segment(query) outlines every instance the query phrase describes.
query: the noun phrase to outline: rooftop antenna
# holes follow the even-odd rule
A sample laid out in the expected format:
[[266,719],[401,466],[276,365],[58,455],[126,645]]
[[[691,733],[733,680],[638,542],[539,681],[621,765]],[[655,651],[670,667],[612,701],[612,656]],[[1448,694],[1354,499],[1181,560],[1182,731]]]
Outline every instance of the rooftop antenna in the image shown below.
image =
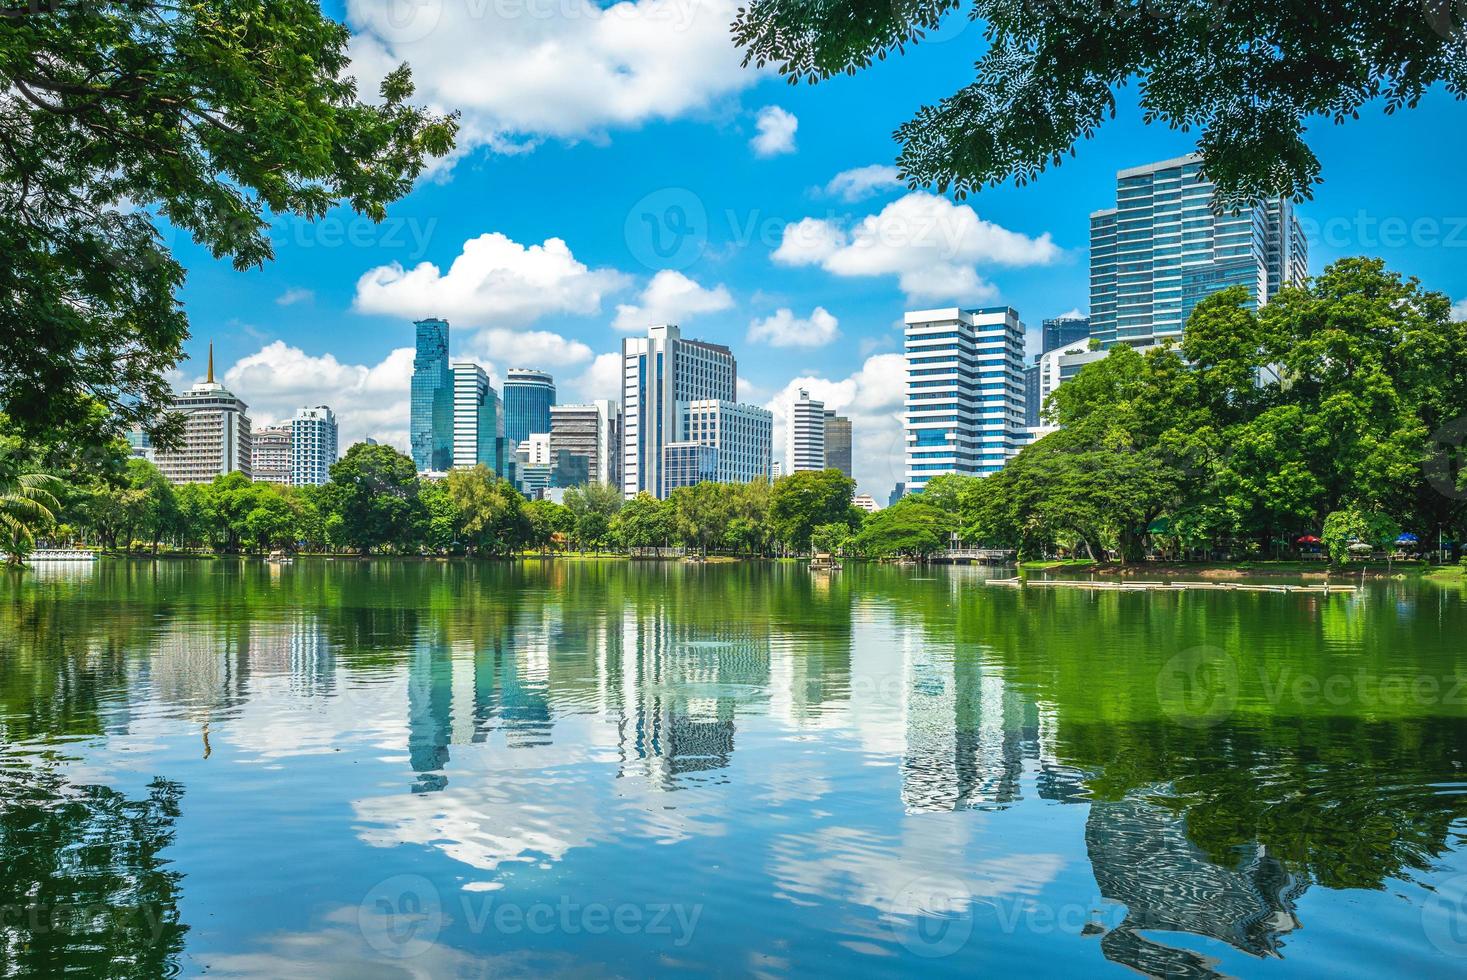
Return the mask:
[[211,341],[208,347],[207,383],[214,383],[213,353],[213,346]]

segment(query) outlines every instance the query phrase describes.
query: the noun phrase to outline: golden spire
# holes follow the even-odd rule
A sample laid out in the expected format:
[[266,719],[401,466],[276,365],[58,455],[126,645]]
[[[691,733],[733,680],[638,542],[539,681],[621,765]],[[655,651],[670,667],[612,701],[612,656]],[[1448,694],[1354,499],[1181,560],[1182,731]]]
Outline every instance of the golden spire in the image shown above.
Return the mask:
[[214,383],[213,355],[213,346],[211,341],[208,348],[208,356],[207,383]]

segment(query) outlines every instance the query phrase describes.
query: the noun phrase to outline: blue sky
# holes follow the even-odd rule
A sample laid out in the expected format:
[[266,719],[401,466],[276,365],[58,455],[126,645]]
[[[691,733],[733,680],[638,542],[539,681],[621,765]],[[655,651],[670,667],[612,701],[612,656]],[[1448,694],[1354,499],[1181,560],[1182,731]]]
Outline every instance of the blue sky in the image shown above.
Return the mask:
[[[878,181],[859,194],[856,179],[831,187],[837,175],[894,162],[892,131],[918,109],[963,85],[984,45],[981,30],[956,19],[934,39],[857,76],[791,87],[771,73],[742,69],[726,30],[734,4],[720,0],[645,0],[606,11],[571,0],[353,0],[327,9],[353,26],[355,62],[365,80],[400,58],[413,63],[422,102],[464,109],[464,137],[456,157],[393,206],[380,227],[340,210],[315,226],[288,220],[276,225],[277,260],[261,270],[240,274],[181,239],[174,246],[190,272],[183,295],[194,329],[183,380],[202,373],[204,346],[214,340],[219,369],[261,422],[322,401],[337,407],[347,441],[369,434],[405,446],[412,317],[442,314],[452,322],[454,353],[480,360],[497,376],[510,366],[546,367],[558,376],[564,399],[616,396],[613,354],[629,329],[670,315],[688,334],[731,345],[738,356],[742,398],[780,410],[787,392],[799,384],[853,416],[860,488],[882,497],[901,476],[899,322],[904,310],[942,305],[1013,305],[1034,334],[1043,318],[1087,307],[1087,214],[1113,203],[1116,169],[1189,152],[1196,135],[1141,124],[1132,92],[1122,92],[1119,117],[1033,185],[986,189],[960,205]],[[1345,127],[1320,121],[1309,134],[1326,180],[1300,212],[1312,234],[1311,272],[1342,255],[1374,254],[1458,300],[1467,300],[1467,192],[1460,175],[1467,139],[1467,107],[1435,92],[1417,110],[1387,117],[1379,106]]]

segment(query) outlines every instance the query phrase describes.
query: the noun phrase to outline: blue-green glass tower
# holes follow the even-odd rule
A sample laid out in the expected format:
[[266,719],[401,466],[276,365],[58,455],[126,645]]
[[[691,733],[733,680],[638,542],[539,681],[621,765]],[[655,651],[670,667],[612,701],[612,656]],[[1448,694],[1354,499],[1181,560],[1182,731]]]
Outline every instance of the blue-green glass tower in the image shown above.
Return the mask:
[[410,445],[414,463],[419,471],[446,471],[451,467],[453,454],[453,378],[448,356],[449,323],[437,317],[416,321],[416,348],[411,388],[410,425]]
[[535,369],[509,368],[503,386],[504,430],[511,447],[517,447],[533,433],[548,433],[550,429],[550,407],[556,403],[556,390],[553,378],[549,373]]

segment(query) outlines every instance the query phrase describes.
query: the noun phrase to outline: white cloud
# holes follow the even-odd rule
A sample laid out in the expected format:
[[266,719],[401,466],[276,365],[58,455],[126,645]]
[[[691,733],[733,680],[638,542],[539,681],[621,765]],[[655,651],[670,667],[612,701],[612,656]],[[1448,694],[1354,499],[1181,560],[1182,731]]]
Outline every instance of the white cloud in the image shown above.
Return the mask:
[[666,323],[682,323],[693,315],[726,310],[733,305],[732,296],[722,284],[709,290],[680,272],[672,270],[660,270],[650,281],[642,293],[638,304],[622,304],[617,306],[617,315],[613,324],[616,330],[640,332],[650,325]]
[[341,450],[368,436],[405,451],[408,446],[407,434],[413,348],[394,349],[382,362],[373,366],[340,363],[331,353],[316,357],[278,340],[237,361],[222,375],[225,386],[248,404],[252,423],[257,426],[287,420],[302,406],[326,404],[333,409],[338,419]]
[[[553,372],[576,367],[592,359],[593,353],[590,346],[549,331],[518,331],[501,328],[490,328],[474,334],[464,348],[463,355],[470,359],[487,359],[497,366],[541,368]],[[491,370],[491,364],[484,367],[494,375],[496,385],[502,380],[502,375]]]
[[773,316],[760,320],[751,321],[747,339],[752,342],[762,342],[774,347],[819,347],[829,343],[839,336],[838,319],[822,307],[817,306],[808,318],[797,318],[789,308],[780,308]]
[[865,216],[851,230],[830,219],[807,218],[787,226],[773,259],[786,265],[818,265],[830,273],[845,277],[895,275],[910,299],[965,301],[989,300],[998,293],[994,286],[979,275],[977,265],[1027,266],[1049,264],[1062,254],[1047,232],[1034,239],[980,218],[971,208],[925,192],[912,192],[887,205],[877,214]]
[[289,306],[304,302],[311,302],[314,298],[314,292],[310,289],[294,287],[287,289],[276,298],[275,302],[281,306]]
[[550,238],[540,245],[523,246],[497,231],[468,240],[445,274],[432,262],[423,262],[409,270],[396,263],[367,270],[358,280],[353,307],[359,312],[395,315],[410,319],[433,316],[511,326],[527,324],[550,313],[593,314],[600,311],[603,295],[624,288],[628,278],[613,269],[591,269],[576,259],[563,239]]
[[763,108],[759,111],[756,121],[757,134],[749,143],[758,157],[767,157],[795,152],[795,134],[798,128],[798,120],[796,116],[780,107],[771,105]]
[[386,72],[405,60],[411,64],[419,98],[436,108],[460,110],[459,153],[480,145],[514,153],[546,137],[567,139],[598,138],[611,128],[639,126],[651,120],[679,118],[704,109],[760,80],[762,72],[741,67],[741,54],[727,33],[739,0],[630,0],[604,6],[591,0],[504,3],[481,0],[423,0],[407,3],[384,3],[380,0],[347,0],[347,20],[353,31],[350,52],[361,92],[371,95]]
[[596,356],[590,365],[579,375],[557,384],[561,401],[584,403],[600,399],[608,399],[619,402],[622,394],[622,359],[619,353],[603,353]]
[[895,166],[877,164],[855,168],[840,172],[828,182],[824,189],[826,194],[850,202],[858,201],[884,191],[904,187]]
[[1077,308],[1072,309],[1053,319],[1083,319],[1088,316]]
[[1467,322],[1467,297],[1456,302],[1452,308],[1452,320],[1455,322]]
[[764,404],[774,415],[774,442],[776,459],[783,458],[788,407],[801,388],[808,390],[812,399],[823,401],[825,408],[852,419],[853,470],[859,489],[884,501],[895,483],[904,479],[904,451],[903,404],[906,380],[906,363],[903,354],[888,353],[870,356],[858,371],[843,380],[833,380],[807,375],[794,379]]

